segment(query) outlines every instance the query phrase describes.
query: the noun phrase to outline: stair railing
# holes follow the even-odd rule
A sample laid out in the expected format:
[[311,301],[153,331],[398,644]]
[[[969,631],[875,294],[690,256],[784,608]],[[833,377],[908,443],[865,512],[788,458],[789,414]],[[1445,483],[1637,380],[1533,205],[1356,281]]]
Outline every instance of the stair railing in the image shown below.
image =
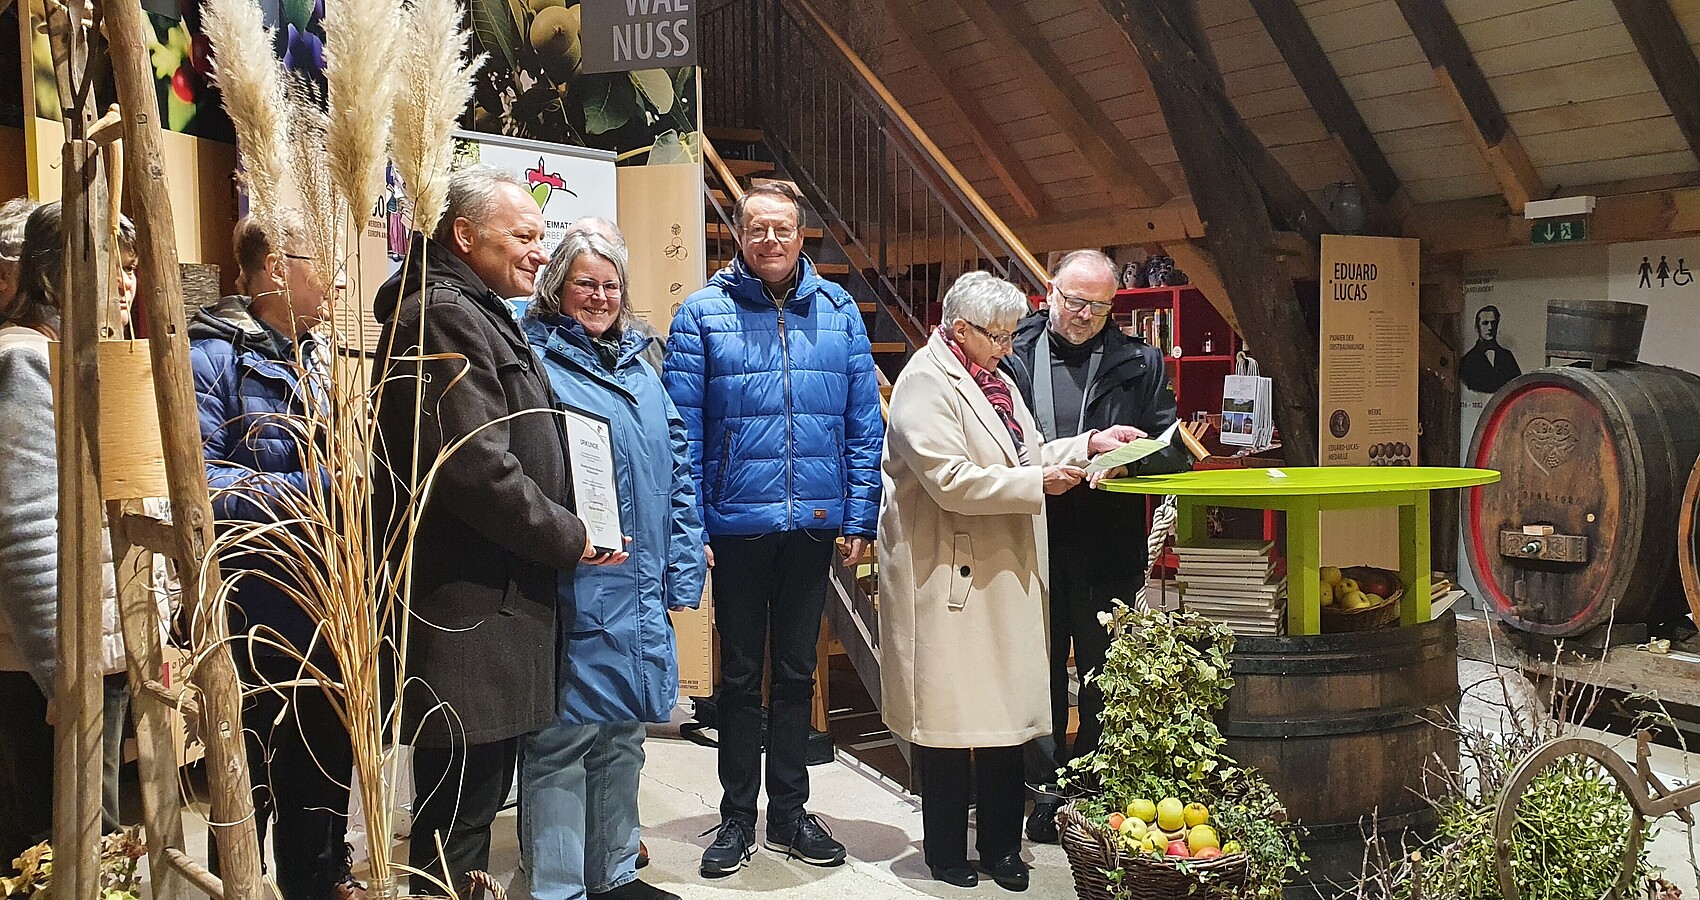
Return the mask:
[[717,195],[709,177],[703,180],[703,192],[707,207],[712,210],[720,226],[717,230],[712,227],[706,241],[707,260],[728,261],[734,258],[737,252],[736,235],[737,227],[732,214],[733,205],[744,195],[743,187],[730,170],[709,138],[704,134],[701,139],[703,157],[713,181],[718,183],[723,192],[724,200]]
[[701,21],[706,120],[713,126],[760,127],[787,174],[796,181],[853,263],[867,278],[912,345],[919,346],[938,317],[936,302],[949,282],[963,272],[984,268],[1016,283],[1029,293],[1039,293],[1047,282],[1041,265],[873,72],[809,0],[732,0],[704,10]]

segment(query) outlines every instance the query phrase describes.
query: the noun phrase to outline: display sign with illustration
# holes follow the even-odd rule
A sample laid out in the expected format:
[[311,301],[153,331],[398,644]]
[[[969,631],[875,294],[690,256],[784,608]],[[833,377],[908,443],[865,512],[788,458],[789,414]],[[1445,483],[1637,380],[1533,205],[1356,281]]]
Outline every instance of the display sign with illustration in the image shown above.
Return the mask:
[[[485,162],[502,167],[525,181],[545,218],[545,251],[552,252],[564,236],[566,227],[577,218],[591,215],[615,221],[617,213],[615,169],[611,153],[570,147],[552,146],[496,136],[456,132],[455,167]],[[376,204],[361,237],[361,282],[368,293],[399,269],[405,259],[412,225],[411,213],[406,207],[403,186],[392,168],[387,172],[385,196]],[[369,307],[362,311],[363,321],[338,321],[337,326],[347,335],[364,335],[365,351],[374,352],[380,327]],[[529,298],[507,298],[515,318],[523,315]]]
[[566,226],[582,216],[597,216],[616,221],[618,214],[617,193],[613,153],[578,147],[558,146],[494,135],[457,132],[457,161],[489,163],[505,169],[525,180],[545,219],[545,248],[551,253],[565,235]]
[[586,73],[622,72],[648,68],[694,66],[697,60],[697,0],[582,0],[582,71]]
[[619,222],[630,246],[630,292],[628,302],[632,311],[665,334],[684,299],[704,285],[706,279],[704,205],[701,201],[702,174],[695,166],[647,166],[620,168]]
[[1322,426],[1320,458],[1325,465],[1412,465],[1417,438],[1418,266],[1419,242],[1413,239],[1359,236],[1323,235],[1322,248],[1320,410]]
[[[700,162],[697,77],[694,65],[615,72],[591,72],[585,65],[583,4],[558,0],[468,0],[474,50],[489,55],[477,77],[473,101],[462,126],[473,131],[613,151],[622,165],[657,165]],[[658,5],[650,0],[647,8],[653,13]]]
[[[143,4],[148,27],[144,35],[153,72],[162,126],[165,130],[226,142],[235,142],[234,132],[212,78],[211,44],[200,28],[201,9],[198,0],[181,3],[151,1]],[[52,122],[63,119],[46,29],[44,0],[28,0],[31,20],[30,45],[32,86],[25,99],[27,112]],[[289,54],[295,35],[308,35],[315,7],[311,0],[261,0],[267,24],[278,31],[278,53]],[[116,100],[109,72],[95,87],[100,108]],[[322,31],[313,39],[317,46],[317,69],[323,70]],[[304,66],[308,60],[302,50],[294,51]],[[322,19],[322,2],[316,9]]]
[[1523,373],[1514,353],[1498,341],[1503,313],[1495,304],[1484,304],[1475,310],[1472,319],[1474,326],[1474,344],[1459,358],[1459,379],[1468,390],[1491,395],[1509,381]]
[[[1322,465],[1405,466],[1416,465],[1418,419],[1419,241],[1412,239],[1324,234],[1321,246],[1319,459]],[[1336,510],[1321,516],[1321,555],[1331,565],[1367,565],[1398,569],[1398,514],[1390,509]]]

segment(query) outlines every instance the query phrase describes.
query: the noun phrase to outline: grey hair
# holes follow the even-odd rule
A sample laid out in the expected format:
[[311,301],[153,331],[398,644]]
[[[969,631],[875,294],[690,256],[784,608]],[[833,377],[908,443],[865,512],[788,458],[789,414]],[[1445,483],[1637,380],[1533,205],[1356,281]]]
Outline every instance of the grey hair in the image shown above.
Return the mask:
[[506,170],[490,164],[476,164],[455,171],[450,177],[444,213],[431,237],[440,244],[452,247],[455,221],[463,217],[480,225],[489,218],[496,201],[497,186],[501,184],[512,185],[529,196],[530,190],[523,180]]
[[622,252],[627,252],[627,243],[617,224],[610,220],[599,216],[583,216],[570,223],[566,230],[566,234],[583,233],[595,234],[605,238]]
[[621,289],[621,296],[617,324],[622,331],[634,324],[635,316],[628,303],[628,274],[627,259],[625,251],[597,233],[580,231],[568,234],[556,248],[549,262],[538,279],[533,297],[527,309],[528,317],[561,314],[561,295],[567,283],[568,274],[580,256],[590,253],[608,260],[615,268]]
[[1030,311],[1028,300],[1015,285],[988,272],[972,271],[959,276],[943,296],[943,322],[948,325],[960,320],[983,327],[991,323],[1018,320]]
[[20,259],[23,247],[25,223],[38,204],[27,197],[18,197],[0,204],[0,262],[16,262]]
[[1078,249],[1064,255],[1053,269],[1051,273],[1052,281],[1075,262],[1084,262],[1096,264],[1114,280],[1119,281],[1120,268],[1115,264],[1113,260],[1101,251],[1096,249]]

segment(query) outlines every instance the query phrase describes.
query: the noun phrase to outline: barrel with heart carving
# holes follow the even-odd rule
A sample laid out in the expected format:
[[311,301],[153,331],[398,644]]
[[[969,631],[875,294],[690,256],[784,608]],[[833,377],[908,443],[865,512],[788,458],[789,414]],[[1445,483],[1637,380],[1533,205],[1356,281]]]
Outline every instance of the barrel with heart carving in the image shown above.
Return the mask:
[[1700,622],[1700,461],[1697,462],[1688,480],[1681,505],[1678,532],[1678,562],[1688,603],[1696,622]]
[[1608,621],[1656,623],[1687,611],[1677,560],[1677,533],[1685,486],[1700,454],[1700,375],[1660,366],[1631,364],[1598,371],[1581,366],[1539,369],[1508,382],[1487,403],[1472,439],[1469,464],[1502,472],[1500,483],[1471,489],[1466,496],[1466,555],[1484,599],[1503,622],[1527,632],[1555,637],[1579,635]]

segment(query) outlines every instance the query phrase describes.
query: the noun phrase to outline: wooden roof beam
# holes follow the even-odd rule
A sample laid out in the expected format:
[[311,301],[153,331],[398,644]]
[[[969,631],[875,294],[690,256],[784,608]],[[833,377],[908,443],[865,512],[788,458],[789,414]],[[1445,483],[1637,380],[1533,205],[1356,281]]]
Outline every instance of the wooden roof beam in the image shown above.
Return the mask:
[[1155,207],[1172,198],[1172,192],[1069,71],[1065,63],[1042,37],[1037,27],[1017,3],[1000,0],[954,0],[986,38],[1001,59],[1018,75],[1022,84],[1036,94],[1044,111],[1054,118],[1108,186],[1110,193],[1117,201],[1133,207]]
[[1700,158],[1700,65],[1680,23],[1676,18],[1667,0],[1613,0],[1621,18],[1692,152]]
[[[1530,246],[1531,222],[1508,210],[1499,198],[1475,198],[1416,205],[1406,220],[1404,234],[1422,239],[1424,256],[1471,253]],[[1597,194],[1597,206],[1588,219],[1588,241],[1600,244],[1667,239],[1700,234],[1700,187],[1684,187],[1610,195],[1585,186],[1575,188],[1575,194]]]
[[[1250,349],[1278,385],[1274,414],[1285,438],[1289,464],[1315,465],[1318,429],[1316,367],[1317,335],[1305,322],[1291,279],[1287,278],[1275,253],[1276,231],[1267,195],[1271,185],[1249,160],[1268,156],[1230,103],[1209,52],[1194,0],[1099,0],[1127,36],[1152,82],[1208,238],[1207,246],[1231,308]],[[1320,217],[1305,224],[1313,228],[1322,225]]]
[[1444,0],[1395,0],[1435,73],[1442,92],[1457,110],[1460,121],[1473,140],[1512,210],[1520,215],[1527,201],[1545,198],[1548,191],[1509,123],[1484,74],[1480,70]]
[[981,156],[1027,218],[1039,218],[1051,213],[1048,198],[1024,162],[999,131],[993,119],[970,92],[961,89],[942,52],[934,43],[907,0],[884,0],[887,17],[896,26],[893,32],[900,42],[906,45],[921,64],[920,72],[931,81],[950,113],[964,123]]
[[1251,0],[1251,4],[1324,127],[1338,139],[1353,167],[1364,182],[1372,201],[1384,205],[1393,203],[1401,187],[1400,179],[1389,163],[1310,26],[1294,0]]

